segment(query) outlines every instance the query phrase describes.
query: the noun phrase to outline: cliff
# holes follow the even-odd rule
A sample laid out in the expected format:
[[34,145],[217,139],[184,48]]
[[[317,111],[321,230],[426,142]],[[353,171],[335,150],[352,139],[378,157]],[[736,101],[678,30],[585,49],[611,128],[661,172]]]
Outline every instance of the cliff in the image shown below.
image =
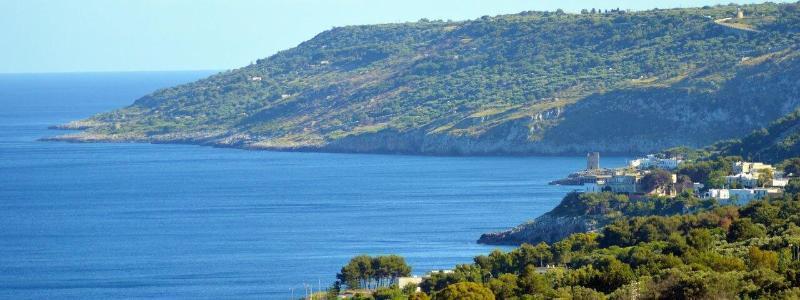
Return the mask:
[[525,243],[532,244],[536,244],[540,242],[554,243],[563,239],[574,233],[581,233],[595,231],[607,224],[608,219],[596,216],[555,216],[549,213],[536,218],[536,219],[530,222],[519,225],[507,231],[482,234],[477,243],[496,245],[519,245]]

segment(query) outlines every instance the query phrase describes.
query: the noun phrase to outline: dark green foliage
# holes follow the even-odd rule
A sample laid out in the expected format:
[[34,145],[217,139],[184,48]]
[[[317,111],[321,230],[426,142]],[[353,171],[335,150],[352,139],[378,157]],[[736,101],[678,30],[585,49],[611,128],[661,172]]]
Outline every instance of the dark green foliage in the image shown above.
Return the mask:
[[422,292],[417,292],[419,293],[414,293],[409,295],[408,300],[430,300],[430,298],[427,294]]
[[660,169],[655,169],[649,173],[644,176],[641,180],[641,186],[644,192],[648,193],[660,187],[665,187],[672,183],[672,174],[668,171]]
[[565,196],[559,204],[549,213],[555,216],[578,216],[589,215],[614,217],[620,215],[632,216],[651,215],[668,215],[681,213],[688,208],[702,205],[701,201],[697,197],[690,193],[683,193],[674,198],[652,196],[640,198],[632,200],[627,196],[623,194],[617,194],[609,192],[601,193],[571,193]]
[[509,299],[515,298],[520,293],[520,289],[517,283],[518,279],[516,275],[508,273],[502,275],[495,279],[490,279],[487,286],[494,294],[496,298],[500,300]]
[[337,276],[337,283],[347,285],[348,288],[356,289],[361,288],[370,289],[390,286],[396,277],[409,276],[411,272],[411,268],[406,263],[403,257],[395,255],[372,257],[365,255],[361,255],[353,258],[343,267]]
[[[771,163],[777,163],[788,157],[793,157],[800,156],[800,130],[798,130],[800,123],[800,110],[797,110],[774,122],[767,127],[755,131],[741,140],[721,148],[726,154],[733,155],[738,155],[750,160],[754,160],[763,161]],[[794,173],[798,171],[798,160],[786,162],[785,167],[788,167],[788,173]]]
[[460,282],[449,286],[436,294],[434,298],[436,300],[463,300],[461,299],[470,300],[494,300],[495,298],[491,291],[479,284],[470,282]]
[[787,159],[780,163],[779,167],[784,171],[786,175],[800,175],[800,158],[789,158],[791,159]]
[[796,178],[793,178],[789,180],[789,182],[785,188],[785,192],[787,193],[796,194],[800,193],[800,179]]
[[[605,227],[601,233],[585,233],[575,234],[554,244],[525,245],[509,252],[495,251],[488,255],[476,257],[474,266],[460,265],[452,274],[434,276],[423,281],[426,291],[436,294],[457,284],[469,282],[471,287],[482,285],[491,290],[497,299],[529,298],[544,299],[563,297],[578,299],[629,299],[635,295],[645,299],[713,299],[758,298],[781,299],[797,295],[800,285],[800,255],[792,257],[792,245],[800,245],[800,198],[786,197],[754,201],[743,207],[719,207],[685,215],[621,217]],[[549,269],[536,269],[541,262],[560,267]],[[548,250],[551,255],[541,254]]]
[[678,176],[687,176],[694,182],[702,183],[708,188],[721,188],[725,185],[724,177],[732,172],[733,163],[743,159],[739,156],[722,156],[718,155],[713,159],[706,158],[690,162],[685,162],[681,164],[677,172]]
[[550,281],[543,275],[538,273],[535,267],[531,266],[527,266],[519,279],[520,292],[523,294],[532,295],[546,295],[552,293],[552,287]]
[[755,238],[760,238],[766,236],[766,231],[763,224],[756,224],[752,222],[749,218],[743,218],[738,220],[732,224],[727,237],[729,242],[740,241]]
[[381,287],[377,289],[373,294],[374,300],[405,300],[408,298],[404,294],[399,288],[395,287]]

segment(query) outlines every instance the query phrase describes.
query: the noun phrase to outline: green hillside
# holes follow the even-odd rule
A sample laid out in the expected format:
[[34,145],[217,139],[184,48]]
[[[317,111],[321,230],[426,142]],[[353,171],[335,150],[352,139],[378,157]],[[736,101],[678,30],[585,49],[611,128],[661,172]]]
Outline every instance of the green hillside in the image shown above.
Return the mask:
[[800,74],[797,43],[800,38],[800,6],[796,4],[762,4],[742,6],[748,18],[719,24],[715,20],[735,16],[737,6],[728,6],[636,12],[612,11],[597,13],[529,12],[458,22],[431,21],[333,28],[302,44],[239,69],[223,72],[203,80],[153,92],[128,107],[61,127],[87,129],[82,133],[57,138],[75,141],[133,141],[191,143],[250,148],[440,154],[552,154],[575,153],[591,150],[620,153],[645,152],[678,145],[703,146],[720,139],[735,137],[763,126],[798,107]]
[[740,140],[736,140],[718,145],[722,149],[724,154],[731,155],[741,156],[746,159],[777,163],[789,158],[800,156],[800,110],[791,113],[769,125],[768,127],[757,130]]

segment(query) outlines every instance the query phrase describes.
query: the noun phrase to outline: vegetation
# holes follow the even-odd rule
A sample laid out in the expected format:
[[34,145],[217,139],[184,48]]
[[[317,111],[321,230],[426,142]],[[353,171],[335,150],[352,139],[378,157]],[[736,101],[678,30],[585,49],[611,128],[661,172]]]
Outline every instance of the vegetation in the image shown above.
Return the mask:
[[402,257],[394,255],[373,257],[365,255],[353,257],[348,264],[342,268],[339,274],[337,274],[337,285],[335,290],[339,290],[342,284],[351,289],[376,289],[390,287],[397,277],[410,276],[411,270]]
[[677,172],[678,176],[686,176],[690,178],[692,182],[696,182],[704,184],[706,188],[721,188],[725,185],[725,181],[724,177],[732,172],[733,163],[737,161],[742,161],[742,157],[736,156],[726,156],[716,155],[708,158],[692,161],[688,161],[681,164]]
[[800,37],[798,4],[763,4],[742,6],[748,15],[747,27],[756,31],[730,29],[712,20],[734,16],[737,5],[632,12],[587,10],[582,15],[559,12],[526,12],[459,22],[434,21],[334,28],[306,42],[242,68],[221,73],[199,81],[153,92],[126,108],[92,117],[83,138],[203,143],[256,148],[321,148],[342,151],[380,151],[433,153],[564,153],[597,150],[607,152],[644,152],[682,144],[698,146],[760,127],[797,107],[798,91],[794,85],[800,75],[800,54],[795,47]]
[[667,215],[681,214],[689,210],[696,210],[710,207],[715,204],[697,198],[694,194],[687,191],[674,197],[656,196],[639,197],[632,199],[625,195],[608,192],[598,193],[570,193],[549,213],[555,216],[591,216],[611,218],[626,216]]
[[[723,151],[729,155],[738,155],[750,160],[764,161],[774,163],[781,162],[781,158],[788,157],[795,157],[800,156],[800,110],[796,110],[769,125],[768,127],[757,130],[742,139],[720,145]],[[796,174],[797,168],[796,161],[790,172]]]
[[[435,299],[452,299],[453,293],[477,294],[480,287],[489,290],[496,299],[535,299],[560,297],[586,299],[628,299],[634,294],[646,299],[755,298],[785,299],[800,296],[800,258],[798,254],[800,242],[800,195],[788,195],[782,198],[755,201],[744,207],[721,207],[686,215],[621,217],[598,233],[578,233],[550,245],[544,243],[534,246],[526,244],[510,252],[495,251],[488,255],[476,257],[473,264],[457,266],[452,273],[433,273],[420,287]],[[536,268],[547,265],[558,266],[549,268]]]
[[[754,200],[743,206],[720,206],[712,200],[702,201],[687,190],[674,197],[630,198],[626,195],[609,193],[570,193],[549,214],[556,216],[591,216],[605,222],[599,231],[572,234],[552,243],[524,244],[508,253],[498,250],[474,258],[473,263],[456,266],[451,272],[431,273],[420,285],[422,293],[398,294],[396,299],[406,299],[411,295],[436,299],[735,299],[797,299],[800,295],[800,183],[794,178],[781,196]],[[741,157],[721,155],[712,151],[697,151],[705,153],[695,161],[682,164],[676,172],[681,176],[711,185],[718,183],[720,174],[726,174]],[[778,156],[779,166],[787,174],[797,174],[800,169],[800,157]],[[651,172],[650,186],[663,185],[667,177],[663,172]],[[681,149],[686,154],[695,150]]]
[[447,300],[494,300],[495,298],[491,290],[488,289],[479,284],[468,282],[460,282],[448,286],[437,295],[436,299]]
[[657,216],[624,216],[617,219],[597,233],[578,233],[552,244],[524,245],[510,252],[494,251],[488,255],[475,257],[473,264],[459,265],[450,273],[433,273],[421,285],[424,295],[410,291],[404,293],[395,287],[394,299],[424,299],[429,296],[433,299],[538,299],[546,298],[609,299],[629,299],[633,294],[646,299],[717,299],[750,298],[786,299],[800,296],[800,194],[787,194],[783,197],[754,201],[743,207],[724,206],[685,215]]

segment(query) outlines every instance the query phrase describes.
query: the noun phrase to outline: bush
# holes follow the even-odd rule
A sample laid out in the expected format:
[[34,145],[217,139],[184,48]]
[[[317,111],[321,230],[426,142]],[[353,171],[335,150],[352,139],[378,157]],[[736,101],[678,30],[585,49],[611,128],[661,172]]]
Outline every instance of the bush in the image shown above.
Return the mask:
[[477,283],[467,282],[460,282],[449,286],[436,294],[435,299],[436,300],[494,300],[495,297],[491,290],[488,289]]

